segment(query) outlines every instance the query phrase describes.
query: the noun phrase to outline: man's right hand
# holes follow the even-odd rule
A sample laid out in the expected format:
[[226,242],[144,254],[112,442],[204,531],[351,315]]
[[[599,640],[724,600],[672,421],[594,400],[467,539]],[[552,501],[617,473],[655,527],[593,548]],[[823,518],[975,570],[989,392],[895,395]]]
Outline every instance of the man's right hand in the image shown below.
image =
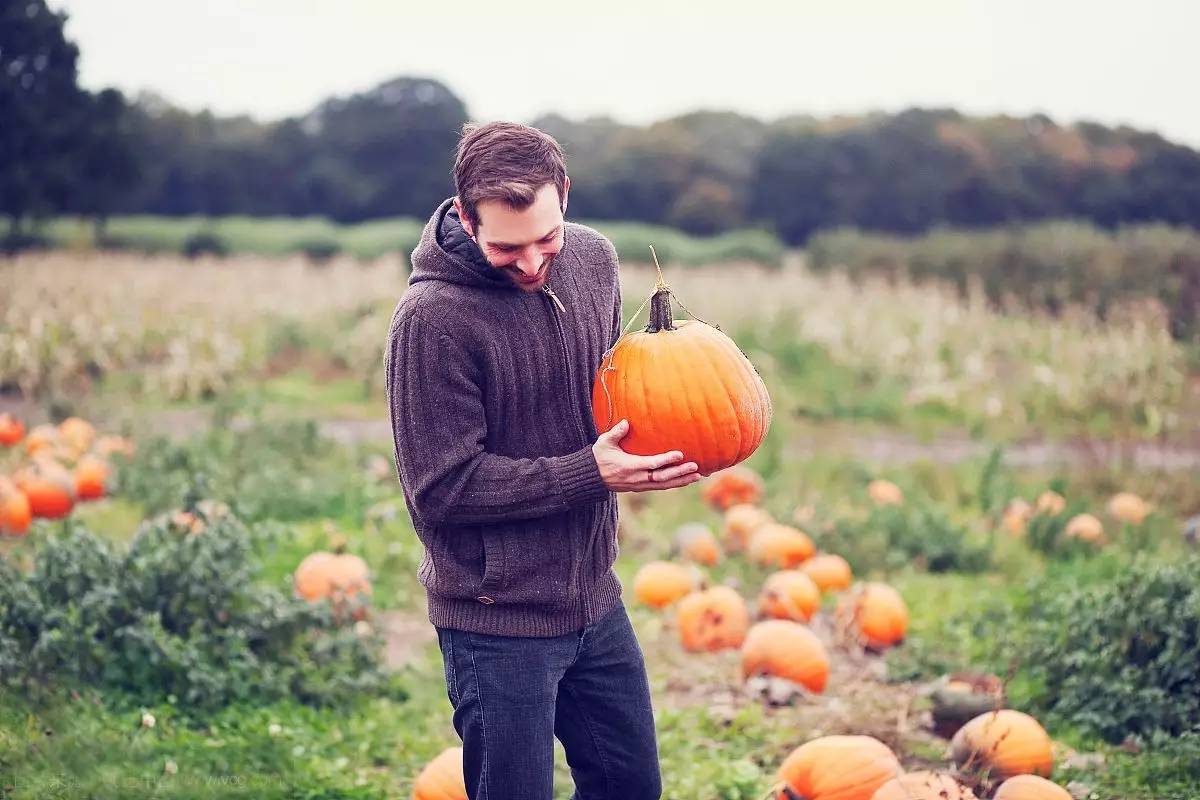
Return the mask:
[[629,422],[623,419],[608,431],[600,435],[592,447],[603,482],[613,492],[640,492],[675,488],[688,485],[701,479],[696,462],[679,463],[684,458],[681,451],[673,451],[647,456],[641,456],[627,453],[618,444],[629,432]]

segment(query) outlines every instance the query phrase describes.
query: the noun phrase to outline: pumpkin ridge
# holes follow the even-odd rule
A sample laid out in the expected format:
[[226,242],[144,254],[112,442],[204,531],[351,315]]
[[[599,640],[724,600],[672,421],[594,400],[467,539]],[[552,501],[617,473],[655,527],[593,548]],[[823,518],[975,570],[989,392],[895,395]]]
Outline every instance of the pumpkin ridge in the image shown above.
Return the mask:
[[[744,438],[741,425],[739,422],[738,409],[729,385],[725,379],[724,371],[719,369],[707,347],[717,337],[709,337],[706,332],[700,336],[692,339],[693,349],[702,355],[707,365],[716,376],[721,385],[721,393],[728,403],[726,414],[722,421],[733,419],[735,423],[734,427],[737,432],[737,446],[735,452],[741,456]],[[740,464],[744,457],[737,460]],[[713,440],[720,441],[714,435]],[[710,419],[716,418],[714,414]],[[706,404],[708,393],[706,392]]]
[[[721,460],[722,450],[722,444],[713,423],[718,420],[718,414],[714,413],[714,408],[711,401],[711,393],[705,385],[700,392],[708,421],[707,435],[702,437],[703,444],[698,455],[703,457],[706,462],[710,456],[717,456],[716,460]],[[679,355],[687,357],[692,364],[700,360],[694,354],[702,356],[710,368],[712,367],[711,359],[703,347],[696,347],[696,337],[688,336],[686,340],[686,352]],[[689,411],[691,407],[690,395],[696,392],[685,392],[689,397]],[[719,380],[719,370],[711,370],[717,374]],[[722,381],[722,394],[726,389]],[[710,451],[710,446],[715,452]]]

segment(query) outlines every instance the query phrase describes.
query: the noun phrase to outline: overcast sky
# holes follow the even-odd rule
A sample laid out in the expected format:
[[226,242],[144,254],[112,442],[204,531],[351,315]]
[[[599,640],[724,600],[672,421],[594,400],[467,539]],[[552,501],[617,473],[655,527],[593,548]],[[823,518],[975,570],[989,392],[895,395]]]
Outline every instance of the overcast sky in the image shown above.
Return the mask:
[[769,119],[796,112],[819,114],[946,105],[973,113],[1046,113],[1062,123],[1085,119],[1153,130],[1200,147],[1200,0],[961,0],[829,0],[825,2],[597,0],[590,2],[406,2],[402,0],[49,0],[52,7],[70,12],[67,35],[81,47],[81,80],[88,87],[116,86],[130,93],[150,89],[183,107],[271,119],[303,112],[330,95],[360,91],[391,77],[403,75],[439,78],[466,102],[471,118],[527,121],[548,110],[576,117],[603,114],[636,124],[699,108],[736,110]]

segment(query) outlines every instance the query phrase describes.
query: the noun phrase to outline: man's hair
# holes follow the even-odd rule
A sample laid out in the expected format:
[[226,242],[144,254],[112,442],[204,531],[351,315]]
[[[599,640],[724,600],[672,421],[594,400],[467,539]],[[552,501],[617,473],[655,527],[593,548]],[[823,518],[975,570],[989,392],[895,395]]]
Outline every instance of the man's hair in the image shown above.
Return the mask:
[[533,127],[502,121],[483,125],[465,124],[458,144],[454,172],[456,192],[464,214],[473,226],[479,226],[478,203],[498,199],[518,211],[527,208],[534,203],[536,192],[550,182],[556,187],[560,204],[564,195],[566,171],[564,154],[558,142],[553,137]]

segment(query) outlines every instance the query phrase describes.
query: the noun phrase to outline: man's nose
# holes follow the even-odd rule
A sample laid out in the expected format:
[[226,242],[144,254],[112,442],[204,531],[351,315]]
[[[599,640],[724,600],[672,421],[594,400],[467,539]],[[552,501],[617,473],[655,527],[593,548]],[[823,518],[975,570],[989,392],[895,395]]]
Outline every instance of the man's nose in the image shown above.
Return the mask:
[[517,261],[517,265],[523,274],[530,277],[537,274],[544,262],[544,255],[535,247],[525,250]]

